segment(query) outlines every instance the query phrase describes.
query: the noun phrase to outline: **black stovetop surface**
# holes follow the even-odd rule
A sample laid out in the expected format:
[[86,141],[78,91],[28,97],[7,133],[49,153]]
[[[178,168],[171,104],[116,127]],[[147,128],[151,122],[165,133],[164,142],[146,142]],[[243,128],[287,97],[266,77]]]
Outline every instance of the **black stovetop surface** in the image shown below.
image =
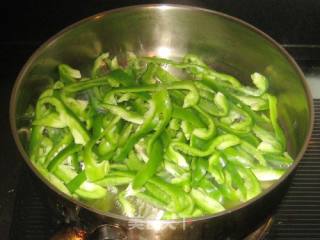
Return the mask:
[[[10,93],[16,77],[23,64],[36,48],[45,40],[64,27],[87,16],[116,7],[150,2],[150,1],[110,0],[75,1],[29,1],[9,1],[0,7],[4,7],[0,19],[1,32],[0,37],[0,101],[1,105],[0,124],[1,128],[0,147],[0,239],[45,239],[60,226],[53,217],[49,215],[46,207],[40,198],[30,179],[30,175],[17,150],[10,132],[8,112]],[[266,32],[286,47],[302,68],[315,93],[317,93],[314,87],[320,86],[320,32],[318,26],[320,22],[320,1],[314,0],[301,1],[297,0],[270,0],[266,1],[250,0],[218,0],[214,1],[206,0],[186,0],[182,1],[152,1],[154,3],[184,3],[208,8],[224,12],[240,18],[251,23]],[[316,113],[316,126],[314,130],[312,141],[294,177],[289,190],[278,209],[274,218],[274,222],[267,239],[320,239],[320,100],[315,99]]]

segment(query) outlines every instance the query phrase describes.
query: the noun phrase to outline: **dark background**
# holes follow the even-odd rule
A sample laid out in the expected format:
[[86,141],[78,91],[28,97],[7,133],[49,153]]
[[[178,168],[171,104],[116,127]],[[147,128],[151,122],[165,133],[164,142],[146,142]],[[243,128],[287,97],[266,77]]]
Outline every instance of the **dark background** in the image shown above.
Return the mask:
[[0,100],[1,104],[0,125],[0,144],[1,148],[0,155],[0,239],[7,239],[8,230],[11,220],[11,214],[14,203],[15,186],[19,178],[19,172],[22,162],[11,136],[8,118],[10,93],[17,74],[26,60],[39,45],[51,36],[70,24],[90,15],[113,8],[144,3],[173,3],[194,5],[220,11],[242,19],[261,29],[282,44],[307,45],[320,45],[320,0],[213,0],[155,1],[102,0],[54,1],[39,0],[29,1],[5,0],[1,2],[0,31]]
[[1,32],[2,38],[1,42],[10,43],[17,43],[26,42],[31,43],[44,41],[49,37],[66,26],[85,17],[113,8],[144,3],[173,3],[194,5],[212,9],[226,13],[240,18],[254,25],[269,34],[281,43],[307,44],[320,42],[320,33],[319,29],[320,19],[320,1],[316,0],[179,0],[163,1],[123,0],[82,0],[74,1],[70,0],[60,1],[47,1],[41,0],[27,1],[7,0],[0,3],[4,9],[1,14],[5,19],[1,23]]

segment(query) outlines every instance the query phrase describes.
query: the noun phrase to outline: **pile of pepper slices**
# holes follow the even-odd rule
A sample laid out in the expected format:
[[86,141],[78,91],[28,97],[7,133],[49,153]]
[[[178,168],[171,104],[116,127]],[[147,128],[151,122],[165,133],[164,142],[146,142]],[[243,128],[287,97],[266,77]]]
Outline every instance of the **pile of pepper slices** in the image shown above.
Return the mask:
[[[111,194],[116,204],[108,209],[119,206],[122,214],[131,217],[138,217],[164,219],[174,219],[199,216],[215,213],[250,199],[259,194],[267,184],[280,178],[293,161],[286,151],[285,136],[278,122],[277,115],[277,98],[268,93],[268,83],[267,78],[258,73],[251,74],[252,86],[245,86],[232,76],[218,72],[208,66],[196,56],[189,54],[179,61],[153,57],[137,57],[130,52],[121,65],[116,57],[112,58],[106,53],[101,55],[94,61],[90,78],[82,77],[80,71],[64,64],[58,65],[59,80],[42,93],[35,106],[29,143],[29,156],[40,172],[62,191],[86,202],[102,199]],[[152,209],[153,215],[145,209]],[[167,68],[175,69],[169,72]]]

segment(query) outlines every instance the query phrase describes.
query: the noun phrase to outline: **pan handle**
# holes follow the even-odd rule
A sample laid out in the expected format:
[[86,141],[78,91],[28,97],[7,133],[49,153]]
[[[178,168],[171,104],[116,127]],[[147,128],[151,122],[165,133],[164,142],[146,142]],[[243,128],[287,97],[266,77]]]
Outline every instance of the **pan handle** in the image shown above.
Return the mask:
[[96,227],[93,231],[89,232],[83,229],[84,228],[74,227],[67,227],[62,229],[49,239],[52,240],[126,240],[128,239],[126,233],[126,232],[121,226],[114,224],[104,224]]
[[120,226],[116,224],[102,224],[104,225],[100,225],[91,233],[87,235],[87,240],[125,240],[129,239],[127,237],[126,231]]

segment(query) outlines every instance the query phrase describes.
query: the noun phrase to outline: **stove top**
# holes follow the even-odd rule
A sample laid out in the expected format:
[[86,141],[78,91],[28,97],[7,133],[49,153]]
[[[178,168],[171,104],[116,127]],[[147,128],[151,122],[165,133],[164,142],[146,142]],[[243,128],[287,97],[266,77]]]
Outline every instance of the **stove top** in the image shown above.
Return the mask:
[[[311,141],[305,154],[295,173],[288,191],[272,218],[272,222],[267,229],[264,225],[266,233],[259,231],[247,239],[261,239],[262,234],[264,239],[268,240],[275,239],[320,239],[320,160],[320,99],[319,92],[316,90],[320,88],[320,46],[308,45],[285,45],[286,48],[298,62],[305,74],[314,96],[315,118],[315,125]],[[14,199],[11,195],[15,195],[15,201],[10,203],[15,207],[13,209],[10,228],[9,239],[16,240],[25,240],[48,239],[67,227],[73,227],[60,221],[58,217],[52,215],[32,181],[32,175],[23,163],[15,173],[19,176],[16,183],[16,187],[8,190],[8,198]]]
[[[5,21],[0,21],[1,28],[5,34],[0,35],[0,85],[0,100],[2,111],[0,118],[1,133],[0,142],[1,149],[0,160],[0,239],[25,240],[47,239],[65,226],[56,216],[52,216],[32,182],[32,178],[29,171],[23,162],[12,139],[9,125],[8,112],[10,93],[17,74],[26,60],[39,45],[43,41],[64,27],[75,21],[98,12],[122,6],[149,2],[136,0],[99,0],[85,1],[81,4],[71,1],[22,1],[17,9],[15,1],[8,1],[9,7],[1,17],[5,17]],[[320,15],[316,13],[320,6],[320,1],[306,0],[303,5],[296,0],[271,0],[263,2],[251,0],[247,0],[245,5],[239,3],[243,1],[227,0],[222,1],[196,0],[185,0],[184,3],[210,8],[236,16],[255,25],[272,36],[288,50],[298,63],[304,72],[313,94],[315,107],[315,126],[309,147],[297,169],[287,193],[273,216],[271,227],[267,229],[266,240],[305,239],[320,239],[320,75],[320,46],[313,43],[320,43],[320,32],[317,27],[320,20]],[[181,1],[165,1],[160,0],[152,2],[159,2],[181,3]]]

